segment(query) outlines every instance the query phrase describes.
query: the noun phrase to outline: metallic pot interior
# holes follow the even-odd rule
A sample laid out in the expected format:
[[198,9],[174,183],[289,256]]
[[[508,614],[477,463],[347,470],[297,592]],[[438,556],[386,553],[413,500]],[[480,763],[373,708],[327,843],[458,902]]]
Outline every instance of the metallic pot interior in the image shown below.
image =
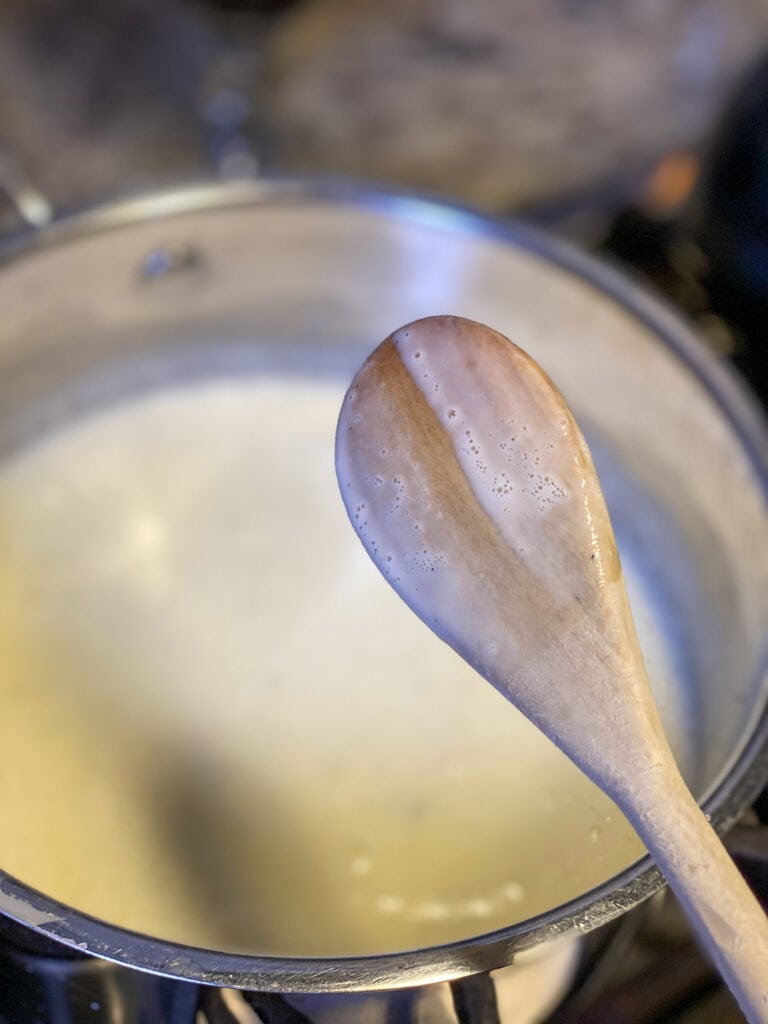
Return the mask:
[[[766,432],[745,395],[673,314],[597,263],[521,228],[502,229],[469,214],[419,200],[293,182],[191,190],[137,201],[88,214],[6,246],[0,278],[0,454],[8,458],[37,438],[127,395],[173,382],[248,371],[311,373],[345,384],[373,346],[399,324],[433,313],[454,313],[487,323],[514,339],[540,362],[564,392],[592,446],[624,557],[641,562],[644,574],[661,581],[657,594],[684,690],[676,712],[686,779],[722,829],[740,814],[768,775],[765,747],[766,586]],[[297,992],[387,988],[449,978],[506,964],[518,952],[570,931],[587,930],[622,912],[658,887],[660,879],[644,861],[566,904],[492,934],[411,952],[327,959],[253,956],[184,946],[127,931],[71,908],[0,873],[0,911],[8,918],[66,944],[145,970],[217,984]]]

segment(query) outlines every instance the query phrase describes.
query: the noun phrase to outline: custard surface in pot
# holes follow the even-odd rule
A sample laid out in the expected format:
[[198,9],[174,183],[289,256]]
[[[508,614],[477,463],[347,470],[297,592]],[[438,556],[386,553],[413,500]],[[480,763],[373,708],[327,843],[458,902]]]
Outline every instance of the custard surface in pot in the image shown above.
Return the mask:
[[[380,578],[346,520],[333,471],[333,435],[344,383],[294,375],[255,375],[146,390],[35,439],[0,465],[0,745],[2,749],[0,867],[67,904],[124,927],[193,945],[255,953],[334,956],[384,952],[437,944],[493,930],[541,913],[605,881],[643,854],[641,845],[618,811],[545,738],[424,627]],[[641,641],[667,730],[684,772],[692,761],[691,714],[674,645],[674,621],[658,580],[642,575],[642,554],[623,546],[619,520],[617,534]]]

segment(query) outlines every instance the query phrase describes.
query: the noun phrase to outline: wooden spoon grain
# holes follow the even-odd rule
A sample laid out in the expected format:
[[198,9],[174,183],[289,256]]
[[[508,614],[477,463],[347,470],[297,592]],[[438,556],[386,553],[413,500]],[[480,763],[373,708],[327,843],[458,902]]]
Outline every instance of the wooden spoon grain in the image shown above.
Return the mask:
[[694,927],[752,1024],[768,1024],[768,920],[681,778],[660,723],[638,643],[609,517],[588,448],[561,394],[533,360],[496,331],[456,317],[431,317],[399,329],[376,349],[354,379],[343,404],[336,439],[336,467],[343,500],[364,546],[384,576],[421,619],[553,740],[626,814],[676,893]]

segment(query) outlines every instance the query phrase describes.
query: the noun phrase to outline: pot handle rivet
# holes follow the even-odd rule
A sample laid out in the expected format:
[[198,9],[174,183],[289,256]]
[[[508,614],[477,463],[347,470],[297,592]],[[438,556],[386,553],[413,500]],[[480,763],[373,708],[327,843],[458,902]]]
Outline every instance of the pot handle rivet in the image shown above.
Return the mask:
[[142,259],[138,272],[140,278],[146,281],[153,281],[169,277],[200,268],[203,262],[201,252],[191,244],[182,242],[173,242],[153,249]]

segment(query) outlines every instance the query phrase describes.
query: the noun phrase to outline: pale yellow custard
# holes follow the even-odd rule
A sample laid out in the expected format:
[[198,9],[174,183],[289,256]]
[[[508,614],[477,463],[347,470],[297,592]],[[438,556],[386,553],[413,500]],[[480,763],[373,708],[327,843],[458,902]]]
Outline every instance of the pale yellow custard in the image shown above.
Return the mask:
[[[540,913],[602,882],[641,855],[640,843],[617,811],[540,733],[423,626],[381,579],[346,520],[333,471],[333,435],[344,383],[301,378],[255,376],[152,391],[74,421],[0,465],[0,750],[0,867],[52,896],[119,925],[196,945],[274,954],[358,954],[416,947],[471,936]],[[688,751],[671,655],[655,624],[652,602],[627,560],[624,567],[648,667],[673,745],[684,763]]]

